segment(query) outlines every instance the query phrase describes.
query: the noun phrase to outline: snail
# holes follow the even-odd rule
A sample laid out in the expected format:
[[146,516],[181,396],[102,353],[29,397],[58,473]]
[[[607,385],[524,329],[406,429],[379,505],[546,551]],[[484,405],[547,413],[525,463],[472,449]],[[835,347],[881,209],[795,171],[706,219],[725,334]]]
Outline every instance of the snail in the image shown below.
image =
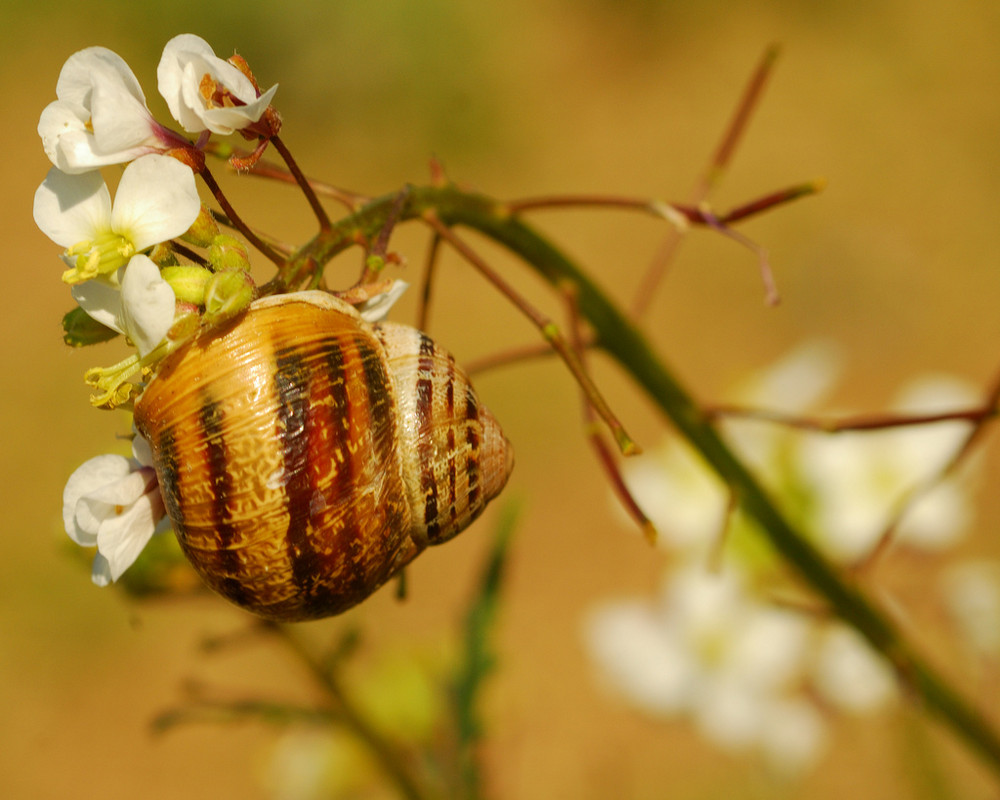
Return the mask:
[[220,328],[205,331],[165,358],[135,404],[136,429],[149,441],[164,502],[181,547],[205,582],[224,597],[266,619],[289,621],[313,619],[338,614],[369,596],[429,545],[443,543],[465,529],[504,487],[513,465],[513,451],[492,414],[483,405],[452,356],[421,331],[396,323],[367,323],[352,306],[322,291],[307,291],[256,300],[245,314]]

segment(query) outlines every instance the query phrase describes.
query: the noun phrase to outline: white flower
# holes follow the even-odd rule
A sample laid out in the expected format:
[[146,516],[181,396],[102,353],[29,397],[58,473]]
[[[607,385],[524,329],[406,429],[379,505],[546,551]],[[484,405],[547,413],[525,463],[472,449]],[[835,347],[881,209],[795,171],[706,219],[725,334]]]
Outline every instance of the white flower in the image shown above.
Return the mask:
[[663,447],[626,460],[622,465],[624,478],[635,499],[659,532],[658,545],[698,557],[707,552],[725,524],[729,502],[727,489],[723,483],[685,443],[671,440]]
[[944,596],[948,609],[966,640],[977,652],[994,658],[1000,656],[1000,562],[980,561],[971,561],[953,565],[942,576]]
[[[956,450],[968,428],[967,423],[951,421],[882,430],[805,437],[798,460],[815,497],[815,528],[821,533],[823,550],[837,560],[850,561],[866,557],[889,521],[895,505],[909,491],[938,474]],[[961,485],[951,478],[935,486],[910,509],[897,532],[897,540],[925,550],[939,550],[952,546],[968,526],[970,515],[968,499]],[[906,389],[894,406],[899,411],[927,414],[974,405],[974,394],[963,384],[952,379],[926,378]]]
[[258,121],[268,107],[277,87],[273,86],[259,97],[251,81],[238,69],[228,62],[217,57],[209,44],[196,35],[182,34],[171,39],[165,47],[157,69],[158,87],[175,119],[191,134],[206,131],[226,136]]
[[409,285],[406,281],[394,280],[386,290],[371,297],[360,305],[356,307],[363,319],[370,323],[376,323],[384,320],[395,303],[405,292]]
[[[788,414],[800,414],[815,406],[830,391],[841,371],[841,355],[835,345],[825,340],[816,340],[800,344],[769,367],[745,381],[734,393],[736,402],[748,407],[779,411]],[[723,426],[726,437],[747,463],[765,474],[775,473],[775,466],[782,460],[782,452],[797,440],[793,433],[770,422],[759,420],[734,418],[724,420]]]
[[[660,533],[658,541],[661,545],[690,557],[703,558],[717,540],[727,521],[730,499],[726,486],[689,446],[670,440],[664,447],[627,460],[622,465],[623,476],[634,497]],[[746,382],[735,394],[738,403],[752,407],[779,408],[789,413],[802,411],[828,392],[838,372],[840,355],[830,343],[810,342],[798,347],[752,380]],[[797,435],[771,423],[758,420],[728,419],[724,421],[725,435],[745,459],[767,476],[787,461],[787,451],[798,440]]]
[[815,657],[813,679],[817,689],[826,700],[842,710],[858,713],[876,710],[886,704],[896,696],[896,682],[893,674],[884,658],[875,652],[857,632],[842,624],[835,624],[822,633]]
[[175,295],[171,286],[162,278],[158,267],[145,255],[132,256],[127,266],[120,269],[120,289],[102,280],[91,280],[73,287],[72,291],[74,298],[87,314],[100,323],[129,337],[137,348],[141,356],[145,356],[162,341],[173,322],[175,311]]
[[[735,571],[716,575],[700,569],[689,569],[673,575],[659,604],[625,600],[601,606],[588,618],[585,634],[592,656],[614,688],[647,713],[689,717],[706,739],[729,750],[770,748],[772,757],[781,760],[774,750],[788,735],[789,720],[785,712],[803,670],[809,623],[794,613],[763,606],[748,595]],[[813,730],[808,741],[800,741],[796,752],[789,755],[790,763],[808,761],[809,741],[818,749],[823,737]],[[822,728],[818,715],[809,724]]]
[[652,714],[674,715],[686,711],[691,689],[697,680],[695,666],[690,659],[680,656],[678,642],[657,608],[647,602],[625,600],[605,603],[593,610],[586,621],[585,638],[592,657],[611,686],[637,707]]
[[803,698],[778,699],[767,710],[768,718],[762,726],[760,748],[769,766],[777,772],[787,776],[799,775],[814,765],[825,748],[827,740],[827,726],[818,709]]
[[165,516],[165,510],[146,442],[137,436],[133,446],[133,458],[105,454],[88,460],[70,476],[63,493],[63,519],[66,532],[77,543],[86,547],[97,546],[98,552],[93,562],[92,579],[96,585],[105,586],[114,581],[132,564],[155,532],[158,524]]
[[37,127],[45,152],[55,166],[66,173],[87,172],[106,165],[128,162],[146,153],[162,150],[169,145],[170,133],[157,124],[148,110],[141,87],[125,61],[115,53],[103,47],[91,47],[73,54],[64,64],[57,82],[57,99],[43,110]]
[[53,168],[35,193],[33,213],[36,224],[52,240],[67,248],[66,254],[76,265],[62,276],[68,284],[114,274],[133,254],[185,233],[197,217],[201,206],[191,169],[173,158],[161,155],[145,155],[125,167],[112,205],[109,190],[98,172],[70,175]]

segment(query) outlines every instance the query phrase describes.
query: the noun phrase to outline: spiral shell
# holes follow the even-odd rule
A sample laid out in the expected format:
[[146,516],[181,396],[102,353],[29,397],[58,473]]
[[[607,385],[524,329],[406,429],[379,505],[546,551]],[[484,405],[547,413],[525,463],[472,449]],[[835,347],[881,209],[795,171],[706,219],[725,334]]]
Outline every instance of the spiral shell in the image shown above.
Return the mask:
[[271,620],[306,620],[337,614],[366,598],[429,545],[446,541],[468,526],[503,488],[513,466],[513,449],[452,356],[419,330],[391,323],[367,324],[352,307],[323,292],[303,292],[262,299],[230,325],[203,333],[166,358],[135,405],[135,426],[151,445],[164,503],[182,549],[209,586],[240,606]]

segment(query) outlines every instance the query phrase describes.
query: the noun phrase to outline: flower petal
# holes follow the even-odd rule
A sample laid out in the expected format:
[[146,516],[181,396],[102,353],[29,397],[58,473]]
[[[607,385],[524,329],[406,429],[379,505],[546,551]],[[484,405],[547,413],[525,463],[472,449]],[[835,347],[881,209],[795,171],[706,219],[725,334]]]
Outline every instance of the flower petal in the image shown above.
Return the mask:
[[[188,132],[197,133],[206,130],[225,136],[257,121],[266,109],[277,87],[273,87],[258,98],[256,89],[246,76],[230,63],[216,56],[210,45],[202,38],[192,34],[182,34],[171,39],[164,48],[157,70],[158,88],[174,117]],[[245,105],[220,107],[209,105],[202,93],[202,80],[206,75]]]
[[101,525],[97,540],[99,553],[107,559],[111,580],[116,581],[127,568],[132,565],[153,534],[159,517],[154,518],[154,495],[158,497],[159,493],[157,489],[151,493],[142,496],[120,514],[107,518]]
[[140,84],[126,62],[115,52],[101,46],[94,46],[79,51],[70,56],[62,67],[56,88],[57,97],[61,100],[70,101],[85,107],[90,108],[92,90],[96,82],[112,82],[118,84],[122,90],[137,99],[145,105],[145,99]]
[[821,695],[842,710],[858,713],[873,710],[886,704],[896,693],[896,682],[887,661],[852,629],[838,623],[826,632],[820,645],[815,666],[815,684]]
[[145,467],[153,467],[153,462],[152,451],[149,442],[140,434],[133,427],[134,435],[132,442],[132,448],[133,458],[140,464]]
[[202,112],[201,117],[205,128],[216,134],[227,135],[242,129],[259,120],[269,105],[278,88],[276,84],[260,96],[242,106],[232,106],[205,108]]
[[156,144],[155,130],[156,125],[141,96],[137,98],[113,85],[101,84],[94,87],[91,115],[96,153],[103,155],[118,153],[122,156],[118,163],[130,160],[127,156],[132,153],[144,152]]
[[91,578],[93,583],[98,586],[103,587],[108,586],[112,581],[111,568],[107,558],[97,552],[92,563],[92,573]]
[[789,777],[801,775],[816,764],[826,747],[828,735],[826,723],[816,708],[804,700],[797,698],[782,698],[772,702],[766,712],[765,723],[761,731],[760,744],[763,755],[772,768]]
[[189,167],[169,156],[151,154],[140,157],[126,167],[118,187],[111,216],[113,230],[129,239],[138,251],[185,233],[198,216],[201,206],[198,196],[193,173]]
[[619,601],[604,604],[589,614],[586,622],[585,637],[592,658],[610,684],[633,704],[647,712],[669,716],[682,712],[688,708],[698,676],[688,653],[684,652],[663,619],[648,605],[635,601]]
[[57,100],[43,111],[38,127],[45,151],[53,163],[63,171],[75,174],[89,171],[101,166],[128,161],[156,147],[160,128],[149,113],[140,85],[124,60],[114,52],[101,47],[92,47],[78,52],[71,56],[64,65],[57,83]]
[[95,544],[100,521],[92,516],[91,509],[81,502],[89,494],[128,475],[131,470],[130,460],[122,456],[106,454],[90,459],[73,472],[68,480],[63,493],[63,519],[66,532],[77,543],[84,546],[91,546]]
[[386,317],[390,309],[406,290],[410,284],[401,280],[395,280],[387,290],[370,298],[357,308],[363,319],[370,323],[380,322]]
[[157,267],[149,258],[143,255],[137,255],[130,260],[122,279],[122,318],[120,322],[139,351],[141,356],[145,356],[162,341],[173,322],[176,302],[173,290],[167,282],[163,280]]
[[111,508],[128,506],[137,501],[147,490],[147,485],[155,478],[151,467],[139,467],[136,463],[126,459],[127,467],[129,471],[118,479],[96,487],[81,498],[80,502],[88,505],[97,512],[102,507]]
[[71,294],[81,308],[94,320],[120,333],[126,333],[120,324],[121,312],[121,297],[120,288],[112,285],[105,280],[95,279],[71,286]]
[[90,240],[109,229],[111,224],[111,201],[109,192],[100,174],[95,172],[72,176],[53,167],[35,193],[33,211],[35,223],[44,234],[62,247],[70,247],[83,241]]

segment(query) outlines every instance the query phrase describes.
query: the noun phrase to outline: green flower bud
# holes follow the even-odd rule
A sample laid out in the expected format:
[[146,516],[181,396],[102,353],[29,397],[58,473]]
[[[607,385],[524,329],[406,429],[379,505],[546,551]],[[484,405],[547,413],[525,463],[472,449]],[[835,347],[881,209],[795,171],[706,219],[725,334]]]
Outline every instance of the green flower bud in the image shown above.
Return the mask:
[[176,254],[169,243],[162,243],[154,246],[148,253],[149,258],[159,267],[175,266],[179,264]]
[[225,234],[221,234],[213,238],[208,250],[208,259],[216,272],[235,270],[249,271],[250,267],[249,253],[245,244],[235,237]]
[[202,204],[198,216],[185,234],[180,238],[184,241],[198,247],[208,247],[220,233],[220,229],[207,207]]
[[205,303],[206,288],[213,275],[211,271],[203,267],[191,265],[165,266],[161,271],[162,278],[171,286],[178,301],[201,306]]
[[219,322],[234,316],[246,308],[254,298],[255,285],[249,274],[240,270],[229,270],[214,274],[205,291],[205,320],[209,322]]

